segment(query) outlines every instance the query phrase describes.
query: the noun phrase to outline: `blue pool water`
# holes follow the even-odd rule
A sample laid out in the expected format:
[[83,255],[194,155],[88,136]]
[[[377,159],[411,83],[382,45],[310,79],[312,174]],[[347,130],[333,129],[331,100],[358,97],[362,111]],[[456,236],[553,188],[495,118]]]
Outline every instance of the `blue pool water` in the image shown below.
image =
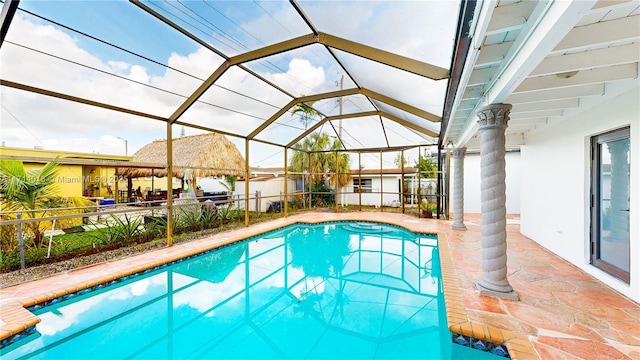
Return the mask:
[[396,227],[371,223],[337,222],[314,225],[293,225],[132,278],[34,311],[41,319],[34,333],[0,351],[3,360],[26,358],[63,359],[81,358],[130,359],[229,359],[233,358],[278,359],[328,358],[337,359],[391,358],[398,359],[496,359],[492,354],[453,344],[447,326],[439,269],[437,239],[433,236],[416,234]]

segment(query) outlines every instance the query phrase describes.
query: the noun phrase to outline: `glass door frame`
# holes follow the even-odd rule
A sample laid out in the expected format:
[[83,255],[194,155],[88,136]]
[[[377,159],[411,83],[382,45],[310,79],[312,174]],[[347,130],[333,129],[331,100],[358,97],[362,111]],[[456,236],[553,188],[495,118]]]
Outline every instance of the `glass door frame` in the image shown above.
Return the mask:
[[[630,271],[626,271],[600,258],[601,249],[600,246],[602,224],[601,223],[601,179],[602,171],[601,167],[602,145],[608,142],[619,140],[630,139],[630,127],[627,127],[596,135],[591,138],[591,188],[590,205],[591,217],[590,240],[590,263],[594,266],[628,283],[630,282]],[[631,160],[628,165],[631,166]],[[631,186],[629,182],[627,186]]]

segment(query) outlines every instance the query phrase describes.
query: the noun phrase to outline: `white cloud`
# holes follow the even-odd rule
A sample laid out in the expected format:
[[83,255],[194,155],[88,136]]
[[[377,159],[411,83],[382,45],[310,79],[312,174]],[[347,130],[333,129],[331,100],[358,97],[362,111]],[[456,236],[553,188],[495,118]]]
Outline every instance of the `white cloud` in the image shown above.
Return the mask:
[[[323,67],[314,67],[307,59],[301,59],[295,58],[290,62],[286,73],[263,74],[266,78],[286,89],[294,89],[292,92],[294,96],[299,96],[303,94],[308,95],[309,93],[309,89],[314,89],[325,82],[325,75]],[[300,81],[300,79],[304,79],[304,81]]]
[[145,68],[141,66],[137,65],[133,65],[130,69],[130,74],[129,72],[128,78],[138,82],[147,83],[149,82],[150,77],[147,73]]

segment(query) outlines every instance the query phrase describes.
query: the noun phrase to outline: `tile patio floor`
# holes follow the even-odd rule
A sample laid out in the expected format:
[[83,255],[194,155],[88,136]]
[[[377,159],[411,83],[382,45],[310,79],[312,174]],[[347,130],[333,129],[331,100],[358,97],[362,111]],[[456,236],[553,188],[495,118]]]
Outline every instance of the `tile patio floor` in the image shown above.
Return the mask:
[[117,261],[97,265],[10,287],[0,289],[0,322],[2,339],[20,327],[34,321],[23,307],[148,268],[214,247],[254,235],[298,221],[310,222],[351,219],[376,221],[381,220],[403,226],[415,231],[438,232],[447,239],[448,254],[441,250],[444,274],[445,256],[449,255],[453,273],[450,282],[458,285],[455,294],[464,308],[461,316],[475,325],[482,324],[486,327],[504,329],[525,340],[532,351],[518,354],[517,358],[568,359],[640,359],[640,305],[613,290],[569,263],[551,253],[519,233],[518,217],[510,217],[507,227],[508,235],[508,279],[520,297],[519,301],[503,300],[480,296],[475,289],[474,282],[481,274],[481,253],[480,217],[477,213],[464,215],[468,231],[451,231],[451,221],[423,219],[393,213],[357,212],[352,213],[305,213],[218,234],[209,237]]

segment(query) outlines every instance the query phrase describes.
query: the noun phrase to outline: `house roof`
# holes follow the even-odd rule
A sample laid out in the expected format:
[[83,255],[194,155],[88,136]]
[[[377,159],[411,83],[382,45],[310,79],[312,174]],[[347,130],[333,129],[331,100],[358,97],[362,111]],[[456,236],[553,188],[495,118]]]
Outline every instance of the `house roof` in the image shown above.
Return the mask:
[[381,169],[363,169],[360,171],[357,169],[352,169],[351,172],[354,176],[358,174],[368,175],[373,174],[379,175],[382,174],[396,175],[407,174],[413,174],[417,173],[417,168],[411,167],[405,167],[404,172],[399,168],[390,168],[379,170]]

